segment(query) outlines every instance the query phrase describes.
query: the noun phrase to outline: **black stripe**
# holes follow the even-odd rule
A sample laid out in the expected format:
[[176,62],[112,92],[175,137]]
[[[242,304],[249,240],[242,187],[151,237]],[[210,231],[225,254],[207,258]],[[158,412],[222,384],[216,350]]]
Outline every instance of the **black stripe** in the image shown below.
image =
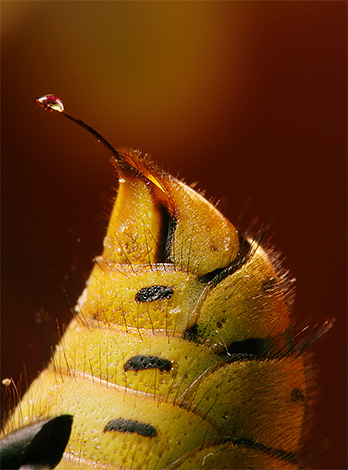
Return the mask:
[[160,234],[157,240],[157,245],[156,262],[161,263],[171,262],[168,256],[168,252],[170,253],[171,244],[176,224],[175,218],[170,215],[168,209],[160,203],[158,205],[158,210],[160,211],[161,219],[161,225]]
[[105,427],[103,432],[111,432],[113,431],[125,433],[136,433],[143,436],[148,437],[153,437],[157,436],[157,432],[154,426],[136,421],[119,418],[120,419],[115,419],[109,422]]
[[[167,225],[167,230],[165,242],[165,257],[164,261],[167,263],[173,263],[173,255],[174,254],[174,258],[175,256],[175,233],[177,226],[177,221],[176,217],[169,214],[168,209],[166,209],[167,213],[167,217],[166,221]],[[174,246],[174,251],[172,255],[173,244]]]
[[170,371],[172,367],[171,361],[154,356],[140,355],[136,355],[127,360],[127,361],[124,365],[124,371],[134,370],[136,371],[148,369],[158,369],[162,372],[163,371]]
[[235,341],[227,346],[227,351],[223,350],[219,355],[224,357],[228,355],[232,355],[232,360],[255,359],[264,357],[269,354],[271,350],[269,342],[262,338],[250,338],[240,341]]
[[260,443],[254,441],[250,439],[242,438],[241,439],[235,438],[227,438],[225,442],[231,442],[235,445],[244,447],[249,449],[253,449],[261,452],[284,461],[286,461],[292,464],[296,464],[297,458],[295,452],[291,452],[278,448],[274,448],[268,447]]
[[239,234],[239,240],[240,248],[236,258],[231,264],[226,267],[217,269],[203,275],[199,276],[198,280],[203,283],[211,284],[211,287],[215,287],[223,280],[241,268],[250,258],[254,254],[255,248],[259,245],[251,245],[244,237]]
[[135,296],[135,300],[140,303],[145,303],[154,301],[158,300],[162,300],[171,298],[175,290],[167,286],[155,285],[143,288],[138,291]]

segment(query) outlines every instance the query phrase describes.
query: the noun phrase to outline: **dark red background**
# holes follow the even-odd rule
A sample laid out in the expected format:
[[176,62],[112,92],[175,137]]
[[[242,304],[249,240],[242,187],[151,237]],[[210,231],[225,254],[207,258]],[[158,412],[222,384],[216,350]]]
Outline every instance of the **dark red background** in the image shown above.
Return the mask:
[[[41,366],[54,335],[56,317],[62,325],[69,317],[69,301],[74,304],[92,264],[91,255],[100,253],[106,220],[101,217],[115,181],[106,151],[89,136],[60,116],[44,113],[29,100],[51,91],[63,99],[68,111],[95,126],[116,145],[127,145],[151,153],[154,160],[190,183],[194,181],[211,196],[222,199],[222,211],[235,223],[243,213],[242,229],[255,217],[264,222],[273,220],[270,230],[273,242],[286,258],[285,265],[297,279],[295,314],[298,323],[322,324],[327,318],[336,317],[335,327],[313,349],[320,372],[317,388],[320,395],[312,434],[316,443],[326,443],[328,448],[313,459],[313,469],[346,469],[346,357],[347,330],[346,263],[346,81],[346,2],[1,2],[2,60],[2,379],[11,376],[18,382],[24,363],[30,381]],[[49,313],[50,322],[43,320],[40,308]],[[78,235],[88,250],[76,242]]]

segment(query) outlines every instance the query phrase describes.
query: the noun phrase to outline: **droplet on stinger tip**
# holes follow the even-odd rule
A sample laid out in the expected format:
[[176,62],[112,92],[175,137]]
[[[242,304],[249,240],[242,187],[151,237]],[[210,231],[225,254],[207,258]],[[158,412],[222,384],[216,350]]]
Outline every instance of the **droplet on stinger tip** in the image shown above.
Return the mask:
[[43,108],[44,110],[62,112],[64,111],[64,107],[63,103],[59,98],[52,94],[47,94],[35,100],[37,104]]

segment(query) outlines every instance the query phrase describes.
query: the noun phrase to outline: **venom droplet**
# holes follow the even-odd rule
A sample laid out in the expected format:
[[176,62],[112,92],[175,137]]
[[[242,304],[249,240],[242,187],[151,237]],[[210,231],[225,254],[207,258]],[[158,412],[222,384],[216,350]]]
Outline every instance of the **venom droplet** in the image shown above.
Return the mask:
[[36,100],[35,100],[37,104],[43,108],[44,110],[62,112],[64,111],[64,106],[62,102],[59,98],[52,94],[46,94],[48,95],[44,95]]

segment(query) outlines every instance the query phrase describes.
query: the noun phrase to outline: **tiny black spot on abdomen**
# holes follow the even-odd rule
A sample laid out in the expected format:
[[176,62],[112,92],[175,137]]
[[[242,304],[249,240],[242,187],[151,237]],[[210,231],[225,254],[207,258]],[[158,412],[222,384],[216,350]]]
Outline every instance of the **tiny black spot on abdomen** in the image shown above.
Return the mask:
[[130,358],[124,365],[124,371],[134,370],[136,371],[148,369],[158,369],[161,371],[170,371],[172,367],[171,361],[154,356],[138,355]]
[[138,291],[135,296],[135,300],[140,303],[151,302],[157,300],[162,300],[171,298],[175,290],[167,286],[153,285],[155,286],[151,286],[143,288]]
[[153,437],[157,436],[157,432],[154,426],[136,421],[119,418],[111,421],[104,427],[104,432],[113,432],[132,433],[136,433],[143,436],[148,437]]
[[297,402],[304,403],[305,399],[304,393],[299,389],[298,388],[294,388],[291,392],[291,399],[292,401]]

